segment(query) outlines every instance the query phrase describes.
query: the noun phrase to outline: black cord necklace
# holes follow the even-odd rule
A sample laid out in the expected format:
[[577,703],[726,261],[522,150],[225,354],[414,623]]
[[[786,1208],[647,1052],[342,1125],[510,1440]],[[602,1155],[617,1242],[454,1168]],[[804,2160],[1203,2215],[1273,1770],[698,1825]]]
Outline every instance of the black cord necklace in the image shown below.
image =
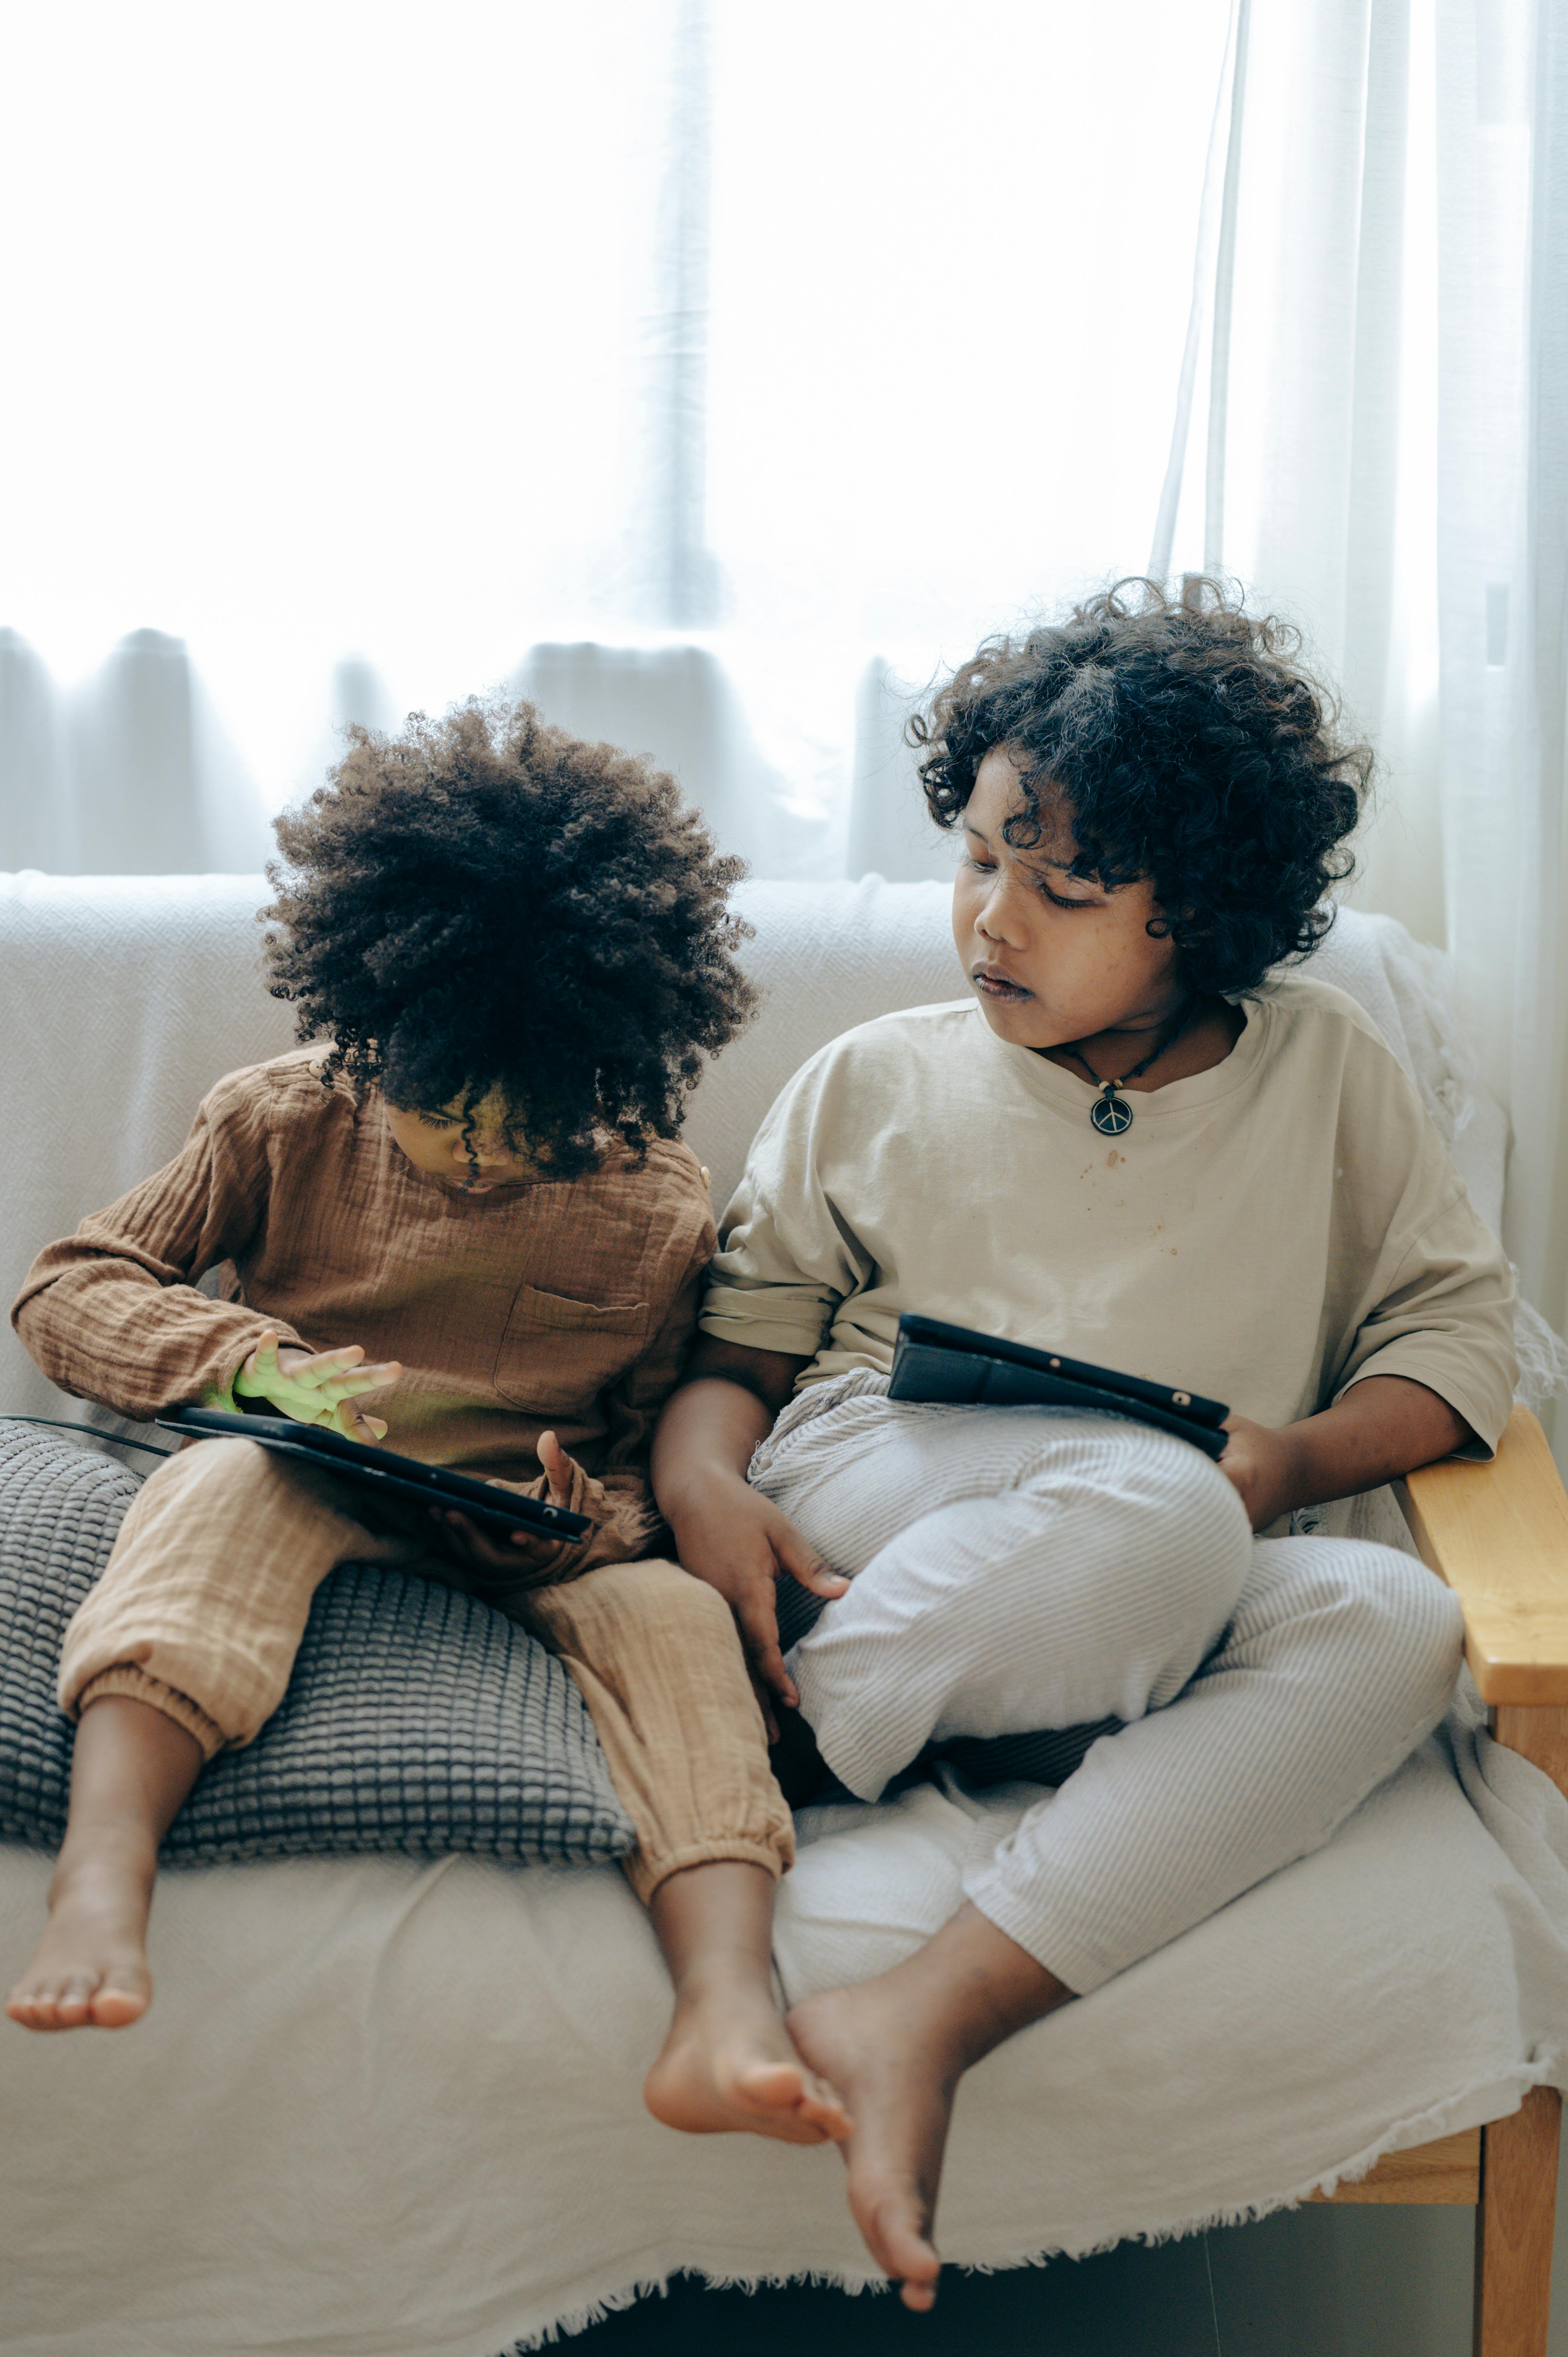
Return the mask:
[[1090,1108],[1090,1118],[1098,1132],[1107,1135],[1120,1135],[1132,1125],[1134,1116],[1131,1104],[1116,1092],[1130,1081],[1140,1077],[1180,1038],[1197,1003],[1196,997],[1189,1000],[1174,1029],[1147,1057],[1117,1079],[1106,1079],[1096,1072],[1079,1047],[1064,1043],[1064,1051],[1080,1062],[1101,1094]]

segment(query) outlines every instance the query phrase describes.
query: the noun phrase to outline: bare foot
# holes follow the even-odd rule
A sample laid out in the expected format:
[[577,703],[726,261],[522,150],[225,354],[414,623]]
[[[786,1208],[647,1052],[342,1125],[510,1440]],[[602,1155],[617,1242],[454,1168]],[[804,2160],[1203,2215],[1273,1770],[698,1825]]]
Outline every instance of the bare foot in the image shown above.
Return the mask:
[[675,2011],[665,2044],[644,2084],[647,2107],[664,2123],[693,2134],[745,2130],[802,2145],[842,2140],[850,2133],[850,2119],[833,2086],[808,2068],[788,2035],[774,2001],[769,1956],[775,1876],[760,1863],[720,1858],[675,1871],[659,1885],[650,1900],[650,1918],[675,1986]]
[[805,2060],[843,2089],[854,2124],[846,2149],[851,2212],[875,2259],[899,2286],[905,2305],[922,2311],[933,2307],[940,2264],[931,2236],[941,2165],[959,2068],[938,2054],[918,2017],[905,2024],[882,1976],[879,1980],[809,1997],[790,2010],[786,2025]]
[[105,1842],[59,1870],[51,1888],[48,1924],[28,1968],[8,1997],[5,2009],[12,2019],[35,2030],[58,2030],[91,2026],[112,2029],[128,2025],[145,2012],[152,1996],[146,1964],[145,1940],[152,1881],[144,1845]]
[[844,2140],[852,2131],[849,2115],[832,2084],[806,2066],[770,2001],[753,1986],[719,1984],[702,1992],[683,1992],[663,2049],[644,2083],[648,2108],[665,2124],[693,2134],[747,2130],[800,2145]]
[[9,2018],[30,2029],[120,2028],[138,2019],[152,2001],[145,1944],[160,1841],[203,1765],[202,1747],[182,1725],[136,1696],[105,1695],[84,1709],[75,1738],[67,1830],[49,1891],[49,1922],[30,1965],[6,2002]]
[[922,2312],[934,2305],[940,2267],[932,2229],[953,2098],[962,2072],[1021,2028],[1071,2000],[1072,1992],[968,1902],[918,1952],[894,1969],[860,1986],[815,1995],[791,2008],[785,2024],[805,2061],[842,2092],[854,2124],[845,2149],[851,2211],[873,2256],[900,2287],[905,2306]]

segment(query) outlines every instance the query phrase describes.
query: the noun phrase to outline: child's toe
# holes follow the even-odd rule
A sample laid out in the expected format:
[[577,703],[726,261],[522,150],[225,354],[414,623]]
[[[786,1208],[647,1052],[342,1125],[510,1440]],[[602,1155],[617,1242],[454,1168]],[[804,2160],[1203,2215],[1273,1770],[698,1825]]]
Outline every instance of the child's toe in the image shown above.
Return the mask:
[[65,1976],[52,1993],[51,2009],[56,2022],[59,2027],[78,2027],[88,2019],[99,1976],[94,1973],[80,1971]]
[[825,2136],[838,2142],[847,2141],[853,2130],[853,2122],[844,2103],[829,2083],[812,2072],[805,2073],[804,2091],[800,2107],[803,2116],[821,2128]]
[[109,1988],[99,1991],[92,2000],[87,2016],[97,2027],[113,2028],[126,2026],[138,2018],[145,2011],[149,1999],[147,1992],[132,1992],[118,1988]]
[[151,1981],[145,1970],[130,1968],[117,1970],[113,1967],[102,1975],[102,1981],[92,1994],[86,2017],[96,2026],[109,2028],[123,2027],[136,2019],[146,2010],[151,1997]]
[[852,2190],[852,2210],[875,2258],[891,2278],[901,2285],[906,2306],[929,2307],[934,2300],[940,2261],[928,2235],[928,2211],[914,2189],[898,2189],[855,2199]]
[[7,2008],[13,2018],[32,2029],[45,2030],[61,2027],[58,2014],[59,1991],[54,1985],[35,1986],[14,1992]]

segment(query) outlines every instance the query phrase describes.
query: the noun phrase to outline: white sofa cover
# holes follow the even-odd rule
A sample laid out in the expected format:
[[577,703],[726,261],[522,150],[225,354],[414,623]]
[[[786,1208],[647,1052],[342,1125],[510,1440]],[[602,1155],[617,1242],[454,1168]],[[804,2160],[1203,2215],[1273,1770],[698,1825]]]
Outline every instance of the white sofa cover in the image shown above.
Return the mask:
[[[846,2213],[835,2154],[663,2131],[640,2108],[639,2085],[667,2012],[662,1971],[646,1923],[616,1872],[370,1858],[184,1870],[165,1875],[154,1915],[155,2009],[130,2033],[45,2039],[0,2023],[0,2219],[6,2357],[199,2357],[308,2349],[312,2357],[491,2357],[685,2268],[733,2282],[816,2273],[853,2285],[873,2275]],[[1506,2113],[1531,2083],[1568,2083],[1568,1804],[1461,1713],[1321,1851],[987,2060],[961,2091],[939,2225],[949,2261],[994,2266],[1264,2211],[1400,2147]],[[0,961],[7,1012],[0,1080],[0,1283],[13,1288],[35,1247],[141,1176],[177,1144],[201,1090],[221,1071],[289,1044],[289,1015],[261,990],[254,918],[260,878],[48,879],[0,882]],[[764,1012],[703,1083],[689,1130],[723,1200],[759,1116],[788,1072],[834,1032],[885,1008],[957,995],[942,889],[861,885],[745,887]],[[993,1841],[1037,1794],[1020,1787],[975,1797],[953,1779],[881,1807],[811,1811],[779,1908],[778,1972],[789,1996],[890,1963],[951,1910],[971,1847]],[[1437,965],[1387,920],[1347,916],[1316,969],[1362,999],[1424,1089],[1486,1216],[1499,1215],[1504,1131],[1453,1032]],[[20,1969],[41,1916],[48,1860],[0,1849],[0,1980]],[[74,1415],[5,1335],[0,1409]]]

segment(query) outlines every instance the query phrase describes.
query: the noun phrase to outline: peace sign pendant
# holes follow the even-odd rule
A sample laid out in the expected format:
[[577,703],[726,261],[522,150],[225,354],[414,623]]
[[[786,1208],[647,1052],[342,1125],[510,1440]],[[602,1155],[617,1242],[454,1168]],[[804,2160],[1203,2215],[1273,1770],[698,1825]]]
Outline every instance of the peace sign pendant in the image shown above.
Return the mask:
[[1110,1082],[1102,1084],[1103,1094],[1090,1108],[1090,1119],[1097,1131],[1105,1135],[1120,1135],[1131,1126],[1133,1119],[1133,1108],[1125,1100],[1115,1093],[1117,1082]]

